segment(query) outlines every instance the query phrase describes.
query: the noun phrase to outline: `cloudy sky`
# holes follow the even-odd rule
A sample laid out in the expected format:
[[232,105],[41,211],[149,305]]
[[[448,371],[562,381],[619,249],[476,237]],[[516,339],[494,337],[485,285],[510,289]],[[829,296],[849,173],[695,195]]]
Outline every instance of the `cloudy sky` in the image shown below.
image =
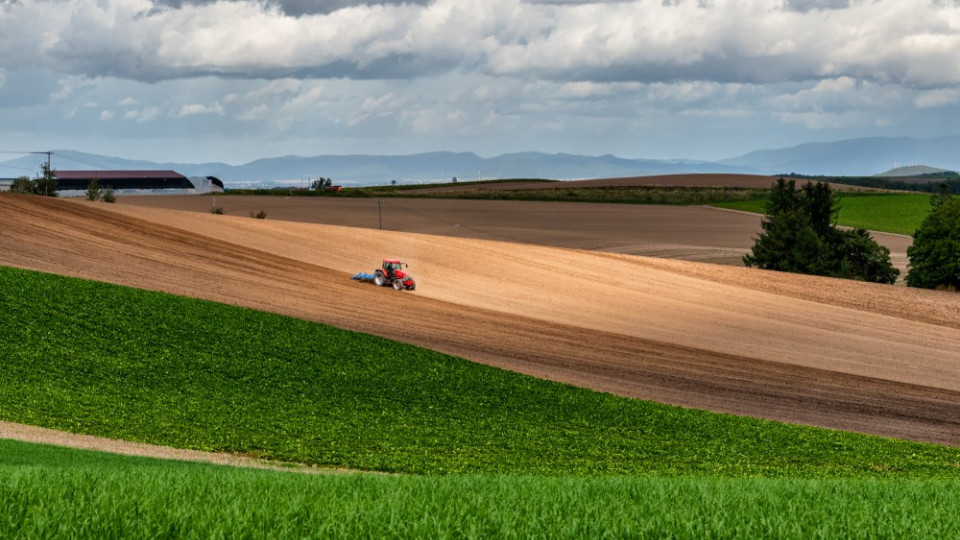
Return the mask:
[[260,157],[354,153],[401,154],[441,150],[472,151],[484,156],[527,150],[643,158],[723,159],[758,149],[865,136],[908,136],[923,138],[960,133],[960,0],[319,0],[0,0],[0,150],[71,149],[128,158],[174,161],[244,163]]

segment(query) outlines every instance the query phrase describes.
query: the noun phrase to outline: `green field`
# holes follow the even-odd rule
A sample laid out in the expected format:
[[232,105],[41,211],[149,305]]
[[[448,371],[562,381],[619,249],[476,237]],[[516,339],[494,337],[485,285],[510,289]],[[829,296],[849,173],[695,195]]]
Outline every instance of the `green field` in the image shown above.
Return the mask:
[[0,354],[0,419],[72,431],[192,449],[233,452],[281,460],[364,469],[413,473],[611,474],[659,476],[960,477],[960,450],[691,410],[613,396],[524,376],[392,341],[281,316],[197,300],[14,269],[0,268]]
[[371,538],[799,538],[954,538],[960,535],[960,485],[955,481],[919,480],[882,480],[578,477],[543,477],[503,475],[429,476],[307,475],[125,457],[0,440],[0,538]]
[[[861,227],[869,230],[911,235],[917,230],[930,209],[930,194],[861,193],[835,192],[836,206],[839,210],[837,225],[857,228]],[[757,213],[765,213],[766,198],[759,198],[744,201],[716,203],[715,206]]]
[[715,187],[628,186],[586,187],[565,187],[554,185],[559,183],[540,189],[496,189],[492,187],[475,191],[440,191],[429,193],[408,194],[403,191],[391,191],[383,192],[378,188],[361,188],[367,190],[368,196],[382,196],[454,199],[559,202],[577,202],[600,203],[678,205],[691,205],[748,200],[765,197],[769,190],[747,188]]
[[940,538],[957,536],[960,525],[960,449],[721,415],[617,397],[527,377],[391,341],[253,310],[0,266],[0,419],[143,442],[333,466],[403,473],[399,475],[310,475],[129,458],[0,440],[0,538],[206,537],[549,537],[728,538],[893,537]]
[[[261,195],[284,196],[370,198],[377,197],[528,201],[685,205],[705,204],[760,199],[770,193],[768,189],[721,187],[626,186],[584,187],[565,187],[563,182],[537,179],[512,179],[512,180],[412,185],[378,186],[347,188],[340,192],[288,189],[264,189],[230,190],[230,195]],[[513,182],[542,183],[545,187],[536,189],[520,189],[500,188],[499,184],[508,184]],[[431,192],[412,192],[437,187],[462,187],[483,184],[483,190],[442,190]]]

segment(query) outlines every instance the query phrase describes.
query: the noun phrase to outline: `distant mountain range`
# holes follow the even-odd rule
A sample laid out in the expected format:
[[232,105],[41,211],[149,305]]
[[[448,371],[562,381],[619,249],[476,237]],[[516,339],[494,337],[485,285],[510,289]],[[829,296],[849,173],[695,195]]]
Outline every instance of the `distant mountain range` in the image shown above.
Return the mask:
[[864,138],[822,143],[812,143],[781,149],[755,151],[739,157],[719,161],[720,164],[758,170],[771,174],[788,174],[792,172],[809,175],[868,176],[897,167],[911,165],[923,165],[952,170],[960,170],[960,135],[927,139],[915,139],[906,137],[892,138]]
[[[303,183],[322,176],[344,185],[387,184],[394,180],[401,183],[446,182],[455,177],[461,181],[506,178],[544,178],[561,180],[694,173],[786,174],[868,176],[902,165],[923,165],[960,171],[960,135],[930,139],[894,138],[869,138],[807,144],[781,149],[755,151],[738,157],[716,161],[627,159],[610,155],[594,156],[529,152],[508,154],[487,158],[471,153],[437,152],[398,156],[368,155],[316,156],[312,157],[290,156],[259,159],[243,165],[231,165],[223,163],[160,163],[111,157],[66,150],[53,150],[53,168],[64,170],[132,170],[171,169],[187,176],[217,176],[230,187]],[[31,155],[0,162],[0,177],[35,176],[44,157]]]

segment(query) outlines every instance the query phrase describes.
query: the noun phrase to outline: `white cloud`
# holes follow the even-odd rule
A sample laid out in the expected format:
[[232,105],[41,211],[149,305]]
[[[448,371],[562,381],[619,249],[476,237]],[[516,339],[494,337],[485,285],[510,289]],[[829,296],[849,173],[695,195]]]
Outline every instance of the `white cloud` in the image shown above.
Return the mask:
[[260,104],[248,109],[237,115],[237,119],[243,121],[250,121],[259,120],[267,117],[267,116],[271,111],[270,107],[264,104]]
[[920,109],[942,107],[948,105],[954,105],[960,102],[960,90],[952,89],[940,89],[923,92],[917,95],[914,101],[915,106]]
[[199,104],[188,104],[182,106],[178,115],[179,117],[183,117],[195,115],[211,114],[224,115],[224,110],[222,106],[219,102],[217,102],[210,106]]
[[125,112],[123,118],[129,120],[134,120],[138,122],[148,122],[157,119],[161,114],[160,107],[152,106],[142,109],[132,109]]
[[[7,6],[0,18],[0,62],[13,68],[33,61],[64,72],[90,76],[114,76],[148,81],[206,75],[276,79],[278,86],[261,88],[263,92],[296,92],[300,78],[417,78],[455,70],[481,70],[503,76],[594,82],[615,81],[658,82],[694,81],[766,83],[848,77],[930,88],[960,82],[960,6],[949,2],[902,0],[782,0],[778,2],[731,0],[725,2],[638,0],[631,2],[524,2],[520,0],[437,0],[423,5],[406,3],[342,5],[341,9],[312,11],[296,8],[297,17],[258,0],[174,3],[160,10],[150,0],[23,0]],[[24,28],[44,28],[38,35],[25,33]]]
[[814,132],[818,139],[877,133],[927,135],[955,130],[948,121],[960,106],[960,6],[959,2],[900,0],[610,0],[333,0],[321,4],[302,0],[22,0],[1,4],[0,19],[0,139],[22,132],[87,134],[100,121],[127,119],[109,124],[109,135],[136,141],[148,121],[156,137],[198,137],[196,148],[215,138],[227,149],[232,139],[256,148],[310,147],[304,141],[322,138],[328,147],[363,152],[370,146],[391,151],[449,149],[508,151],[530,148],[642,153],[651,147],[667,153],[673,140],[684,150],[694,143],[714,154],[747,138],[768,146],[771,135],[786,140]]

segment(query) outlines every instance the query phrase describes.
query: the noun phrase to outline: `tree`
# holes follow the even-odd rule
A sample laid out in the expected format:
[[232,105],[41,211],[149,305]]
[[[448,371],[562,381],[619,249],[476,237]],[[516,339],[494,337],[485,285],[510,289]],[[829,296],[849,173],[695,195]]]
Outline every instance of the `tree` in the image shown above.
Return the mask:
[[41,165],[41,174],[36,180],[36,193],[42,195],[53,197],[58,197],[58,182],[56,178],[56,170],[51,168],[46,162]]
[[900,272],[891,263],[889,249],[876,243],[870,236],[868,231],[862,228],[858,228],[853,230],[839,231],[840,253],[835,277],[850,279],[858,279],[870,282],[881,283],[895,283]]
[[892,266],[889,257],[889,250],[877,244],[866,230],[844,231],[836,227],[837,210],[834,203],[834,196],[828,184],[822,182],[805,184],[802,189],[797,189],[795,181],[780,178],[774,185],[767,203],[765,216],[761,224],[763,231],[757,239],[750,253],[742,257],[745,266],[790,272],[861,280],[880,283],[894,283],[900,272]]
[[99,200],[102,194],[102,190],[99,184],[98,178],[94,177],[89,182],[86,191],[86,195],[87,199],[91,201],[95,201]]
[[316,190],[322,190],[327,188],[332,185],[332,179],[321,177],[311,183],[311,189]]
[[907,286],[934,289],[960,290],[960,198],[942,194],[933,196],[931,202],[933,207],[913,236],[913,244],[906,250],[911,264],[906,279]]

